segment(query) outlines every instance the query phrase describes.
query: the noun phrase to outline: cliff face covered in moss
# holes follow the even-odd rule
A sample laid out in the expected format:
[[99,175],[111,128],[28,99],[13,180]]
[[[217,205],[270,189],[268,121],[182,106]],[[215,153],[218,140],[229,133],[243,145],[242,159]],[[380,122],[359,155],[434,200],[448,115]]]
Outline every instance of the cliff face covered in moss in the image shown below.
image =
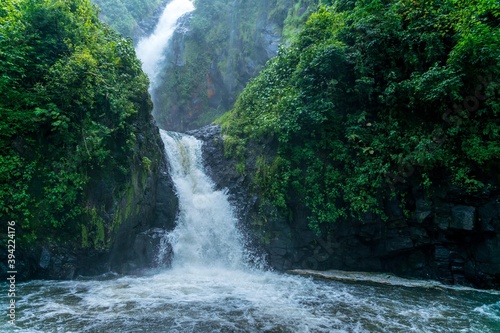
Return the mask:
[[[269,59],[277,54],[278,46],[294,39],[300,26],[319,4],[328,4],[330,1],[316,0],[252,0],[248,1],[234,0],[195,0],[196,9],[181,20],[167,50],[152,93],[155,99],[155,119],[160,127],[168,130],[183,131],[207,125],[232,107],[238,95],[249,80],[257,75]],[[123,35],[132,37],[135,43],[151,31],[162,9],[170,1],[150,0],[93,0],[100,8],[100,18]]]
[[157,17],[168,0],[92,0],[99,8],[99,18],[107,24],[124,36],[133,38],[134,40],[138,40],[152,30],[157,21]]
[[[132,43],[99,22],[96,8],[88,1],[65,0],[23,1],[6,0],[0,5],[0,129],[0,216],[3,221],[16,221],[17,253],[26,267],[19,271],[26,276],[68,278],[94,270],[103,271],[114,265],[120,270],[130,259],[126,252],[110,259],[109,255],[127,247],[119,237],[125,229],[134,227],[136,233],[152,228],[159,215],[168,215],[167,210],[156,209],[158,183],[162,183],[168,193],[168,177],[164,175],[165,167],[161,140],[151,117],[152,106],[148,93],[148,82],[135,55]],[[127,240],[134,242],[133,232]]]
[[200,127],[206,125],[231,108],[236,98],[251,77],[255,77],[263,67],[266,61],[276,54],[279,44],[286,38],[292,38],[296,28],[304,20],[319,1],[309,0],[251,0],[247,1],[235,0],[228,1],[216,0],[195,0],[196,9],[182,21],[173,39],[164,63],[164,68],[158,78],[159,83],[154,89],[155,101],[155,117],[160,127],[171,130],[183,131]]

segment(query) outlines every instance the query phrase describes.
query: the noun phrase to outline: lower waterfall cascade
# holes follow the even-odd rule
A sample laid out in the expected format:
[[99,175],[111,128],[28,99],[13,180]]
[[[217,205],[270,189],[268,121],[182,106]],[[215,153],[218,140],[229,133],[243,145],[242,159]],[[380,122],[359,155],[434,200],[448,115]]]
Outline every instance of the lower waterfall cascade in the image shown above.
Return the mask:
[[244,254],[242,238],[236,227],[236,220],[235,215],[224,191],[215,191],[213,183],[205,173],[203,168],[201,142],[195,138],[187,135],[160,130],[170,168],[170,173],[176,189],[179,200],[179,212],[176,229],[167,235],[168,240],[173,248],[174,257],[173,266],[179,266],[191,264],[204,265],[220,265],[226,267],[242,267],[244,263]]

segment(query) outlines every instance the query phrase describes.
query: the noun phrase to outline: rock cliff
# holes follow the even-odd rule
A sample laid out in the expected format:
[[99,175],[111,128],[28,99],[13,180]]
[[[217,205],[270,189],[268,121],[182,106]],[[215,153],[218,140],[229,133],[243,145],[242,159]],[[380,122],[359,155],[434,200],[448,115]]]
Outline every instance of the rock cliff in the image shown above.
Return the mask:
[[[195,129],[208,124],[231,108],[239,94],[249,80],[257,75],[271,57],[276,55],[286,29],[290,30],[305,18],[309,10],[317,1],[302,1],[296,10],[292,1],[275,0],[223,1],[201,0],[196,2],[196,8],[193,13],[181,20],[167,53],[159,83],[153,94],[157,96],[155,102],[155,118],[161,128],[182,132]],[[295,20],[287,25],[285,21],[287,17]]]
[[[18,278],[70,279],[82,275],[94,275],[111,271],[126,273],[155,265],[168,265],[168,256],[157,262],[155,255],[160,235],[173,226],[177,210],[177,202],[167,170],[163,146],[158,129],[151,115],[152,105],[148,92],[148,82],[135,55],[132,43],[100,23],[95,6],[88,1],[53,1],[6,4],[2,29],[1,57],[22,54],[11,59],[0,59],[2,70],[10,79],[3,82],[1,105],[2,114],[0,127],[10,129],[0,137],[1,152],[0,213],[4,219],[15,222],[15,255]],[[8,253],[6,248],[0,255],[0,270],[5,273]],[[160,1],[152,0],[146,12],[151,13],[160,6]],[[26,30],[13,29],[21,24]]]

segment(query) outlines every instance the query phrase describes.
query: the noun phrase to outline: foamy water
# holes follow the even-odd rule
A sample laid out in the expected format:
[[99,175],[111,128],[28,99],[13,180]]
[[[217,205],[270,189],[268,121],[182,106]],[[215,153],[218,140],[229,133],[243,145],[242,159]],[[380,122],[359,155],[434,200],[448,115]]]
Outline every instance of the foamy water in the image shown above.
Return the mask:
[[192,1],[188,0],[172,0],[165,8],[157,24],[153,33],[149,36],[140,40],[136,48],[136,52],[138,57],[143,63],[142,67],[144,72],[148,75],[153,85],[154,85],[156,75],[162,62],[165,58],[164,54],[169,41],[171,38],[177,26],[178,19],[184,15],[194,10],[194,5]]
[[[117,332],[302,332],[466,332],[489,333],[500,332],[500,300],[498,295],[477,291],[462,291],[340,282],[316,279],[245,269],[227,269],[219,267],[202,267],[192,266],[177,268],[142,277],[123,277],[106,280],[54,282],[50,281],[36,281],[19,285],[18,316],[16,329],[0,323],[0,332]],[[2,298],[2,309],[7,307]]]
[[169,169],[179,200],[179,213],[175,230],[166,236],[172,245],[174,254],[173,266],[180,266],[191,265],[220,266],[228,268],[245,267],[245,253],[241,236],[236,226],[237,222],[233,209],[228,201],[227,194],[222,191],[216,191],[210,178],[205,174],[202,157],[202,142],[191,136],[160,130],[170,168]]

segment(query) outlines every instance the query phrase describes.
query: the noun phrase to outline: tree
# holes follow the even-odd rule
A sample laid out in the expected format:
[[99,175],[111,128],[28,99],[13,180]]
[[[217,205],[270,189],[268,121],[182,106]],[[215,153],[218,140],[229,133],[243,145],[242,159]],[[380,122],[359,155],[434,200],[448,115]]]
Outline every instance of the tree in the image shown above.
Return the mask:
[[151,106],[147,91],[148,82],[135,55],[131,41],[123,38],[99,21],[96,7],[87,0],[58,0],[24,1],[5,0],[0,6],[0,127],[0,215],[22,222],[25,238],[61,235],[55,230],[76,231],[88,217],[92,208],[87,201],[91,184],[100,179],[107,179],[113,186],[124,181],[134,160],[137,127],[139,122],[149,121]]

